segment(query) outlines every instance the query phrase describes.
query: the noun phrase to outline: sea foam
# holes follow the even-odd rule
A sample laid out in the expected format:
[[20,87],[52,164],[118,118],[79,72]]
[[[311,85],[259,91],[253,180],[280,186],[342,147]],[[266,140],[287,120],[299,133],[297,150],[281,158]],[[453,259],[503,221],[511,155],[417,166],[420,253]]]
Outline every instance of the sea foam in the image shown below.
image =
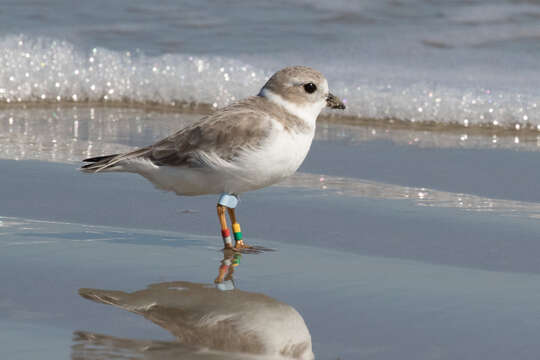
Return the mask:
[[[179,54],[168,54],[151,57],[138,50],[120,52],[101,48],[94,48],[89,51],[81,50],[69,42],[46,38],[19,35],[0,38],[0,103],[61,103],[84,102],[135,104],[151,103],[166,106],[178,106],[182,104],[208,104],[214,107],[221,107],[241,98],[256,94],[272,72],[284,66],[276,60],[274,64],[261,68],[244,60],[214,56],[195,56]],[[515,129],[540,128],[539,94],[527,91],[456,85],[449,81],[414,81],[414,74],[404,81],[397,75],[395,82],[391,75],[381,80],[379,76],[366,77],[366,68],[359,64],[356,69],[351,66],[349,73],[344,71],[328,74],[333,93],[345,99],[348,109],[338,114],[363,120],[398,121],[406,123],[449,124],[464,126],[497,126]],[[371,74],[385,72],[384,68],[371,67]]]
[[249,94],[255,94],[267,77],[267,73],[236,60],[218,57],[207,57],[180,55],[164,55],[156,57],[149,57],[136,50],[132,52],[120,52],[99,48],[92,49],[89,53],[85,53],[68,42],[42,38],[30,38],[26,36],[8,36],[0,40],[0,101],[8,103],[17,102],[59,102],[74,101],[144,103],[149,102],[166,105],[174,105],[178,102],[202,103],[223,106]]

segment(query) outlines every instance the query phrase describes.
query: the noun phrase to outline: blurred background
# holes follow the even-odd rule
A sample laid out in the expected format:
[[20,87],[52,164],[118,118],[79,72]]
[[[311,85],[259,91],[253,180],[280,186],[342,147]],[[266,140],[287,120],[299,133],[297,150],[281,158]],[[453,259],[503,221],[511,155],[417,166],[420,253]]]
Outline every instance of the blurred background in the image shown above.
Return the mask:
[[450,1],[415,0],[363,1],[284,0],[271,2],[194,0],[176,1],[110,1],[74,2],[66,0],[2,0],[0,11],[0,102],[87,101],[155,102],[166,105],[191,102],[221,106],[241,97],[255,94],[266,77],[284,66],[302,64],[315,67],[326,75],[334,92],[346,98],[349,104],[347,115],[361,119],[394,120],[417,123],[456,124],[467,126],[480,124],[513,129],[540,126],[540,98],[538,65],[540,58],[540,3],[534,0]]

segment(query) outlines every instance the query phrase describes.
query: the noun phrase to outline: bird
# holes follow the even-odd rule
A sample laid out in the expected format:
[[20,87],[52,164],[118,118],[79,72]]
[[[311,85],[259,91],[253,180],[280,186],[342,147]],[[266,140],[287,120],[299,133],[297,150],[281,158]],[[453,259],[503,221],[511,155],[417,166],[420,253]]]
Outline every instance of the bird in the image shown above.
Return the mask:
[[[174,281],[151,284],[144,289],[131,292],[85,288],[78,289],[79,295],[84,298],[99,303],[111,305],[140,315],[170,332],[178,341],[146,341],[114,338],[113,336],[84,333],[79,332],[79,341],[86,338],[90,344],[82,349],[85,354],[98,350],[99,354],[103,356],[104,350],[99,344],[115,349],[114,353],[142,352],[143,358],[170,359],[174,358],[189,359],[243,359],[247,360],[282,359],[313,360],[312,340],[310,332],[303,318],[297,310],[290,305],[263,294],[236,289],[223,291],[210,284],[181,281]],[[210,351],[215,356],[208,356]]]
[[[96,350],[96,341],[102,339],[108,346],[117,347],[116,354],[121,349],[136,351],[141,348],[152,353],[159,349],[157,358],[207,359],[205,355],[198,357],[200,353],[208,355],[203,349],[215,350],[218,359],[243,359],[247,360],[276,359],[287,359],[310,360],[314,359],[310,332],[302,316],[291,306],[266,295],[237,289],[233,278],[235,269],[239,265],[242,253],[224,250],[223,258],[218,265],[218,276],[214,281],[214,285],[184,281],[167,282],[150,284],[144,289],[129,293],[121,291],[84,288],[79,289],[79,295],[84,298],[96,302],[115,306],[140,315],[172,333],[179,343],[170,343],[160,342],[154,346],[147,342],[143,345],[132,340],[114,338],[110,336],[79,332],[79,340],[90,339],[92,344],[91,349],[84,347],[84,351]],[[102,355],[103,348],[97,348]],[[143,346],[132,346],[137,343]]]
[[[283,180],[297,171],[308,153],[315,133],[317,119],[323,108],[345,109],[345,103],[329,91],[328,81],[318,70],[305,66],[290,66],[279,70],[270,77],[256,96],[251,96],[219,109],[196,122],[151,145],[125,153],[101,156],[84,159],[85,164],[79,170],[88,173],[113,172],[126,172],[140,174],[157,188],[185,196],[218,194],[217,213],[225,249],[239,250],[253,248],[244,241],[242,231],[235,212],[240,194],[270,186]],[[228,213],[235,241],[233,246],[227,220]]]

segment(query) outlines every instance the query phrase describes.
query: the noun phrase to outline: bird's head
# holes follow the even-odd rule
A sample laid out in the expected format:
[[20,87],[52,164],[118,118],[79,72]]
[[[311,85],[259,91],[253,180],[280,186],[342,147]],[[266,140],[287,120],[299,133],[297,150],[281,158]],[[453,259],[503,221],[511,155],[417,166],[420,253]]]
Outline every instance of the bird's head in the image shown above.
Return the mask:
[[269,100],[285,108],[289,113],[293,114],[306,121],[314,123],[321,110],[326,107],[334,109],[345,109],[344,103],[336,96],[329,92],[328,82],[324,76],[319,72],[311,68],[303,66],[295,66],[282,69],[275,73],[267,82],[260,91],[259,96],[265,97]]

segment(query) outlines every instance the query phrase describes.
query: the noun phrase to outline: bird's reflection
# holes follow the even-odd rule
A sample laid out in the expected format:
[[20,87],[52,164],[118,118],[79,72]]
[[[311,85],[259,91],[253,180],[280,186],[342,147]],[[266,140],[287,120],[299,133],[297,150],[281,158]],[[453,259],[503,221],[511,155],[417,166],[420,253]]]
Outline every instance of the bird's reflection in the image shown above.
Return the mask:
[[235,286],[233,276],[235,268],[240,264],[240,260],[242,256],[241,253],[231,251],[227,250],[224,255],[224,257],[218,270],[218,275],[214,281],[216,285],[217,289],[224,291],[231,290],[235,289]]
[[133,340],[86,332],[75,332],[72,358],[90,360],[114,357],[119,359],[138,357],[145,359],[252,359],[266,358],[313,359],[311,336],[303,319],[293,307],[263,294],[248,292],[236,289],[233,277],[235,269],[240,263],[241,253],[225,252],[218,268],[218,275],[212,284],[205,284],[180,281],[151,284],[145,289],[129,293],[120,291],[91,289],[84,288],[79,290],[79,294],[86,299],[115,306],[143,316],[173,334],[178,342]]

